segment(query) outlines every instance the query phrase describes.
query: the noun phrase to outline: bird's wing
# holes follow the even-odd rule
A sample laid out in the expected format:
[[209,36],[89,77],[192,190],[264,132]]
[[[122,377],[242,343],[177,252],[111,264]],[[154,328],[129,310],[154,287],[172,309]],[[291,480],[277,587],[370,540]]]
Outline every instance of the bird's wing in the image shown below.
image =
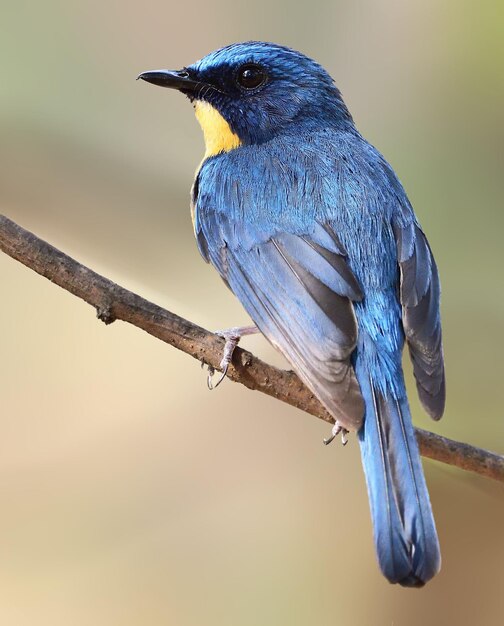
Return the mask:
[[215,266],[231,289],[240,300],[262,333],[284,354],[300,377],[340,423],[348,429],[357,430],[362,422],[365,407],[350,358],[357,342],[357,325],[351,300],[362,299],[361,288],[347,265],[345,252],[336,235],[327,224],[313,223],[309,233],[274,232],[274,227],[243,220],[232,220],[222,212],[204,207],[204,218],[197,223],[196,232],[200,249],[205,257]]
[[419,397],[425,409],[433,419],[440,419],[444,411],[445,399],[445,380],[440,313],[439,309],[440,299],[440,286],[437,267],[429,245],[423,232],[414,220],[406,224],[395,223],[394,227],[401,278],[400,287],[400,296],[403,324],[413,366]]

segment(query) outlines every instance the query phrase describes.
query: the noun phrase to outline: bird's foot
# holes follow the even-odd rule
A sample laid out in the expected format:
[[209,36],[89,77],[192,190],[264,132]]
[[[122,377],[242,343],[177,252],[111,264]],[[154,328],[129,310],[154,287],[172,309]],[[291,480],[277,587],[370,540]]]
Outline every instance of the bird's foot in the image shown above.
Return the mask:
[[330,437],[324,439],[323,442],[326,445],[330,444],[336,437],[337,435],[341,433],[341,442],[344,447],[348,442],[346,435],[350,432],[346,429],[336,420],[335,424],[332,428],[331,435]]
[[235,349],[242,337],[260,332],[256,326],[248,326],[244,327],[234,327],[227,329],[217,331],[214,333],[225,339],[225,344],[221,361],[219,367],[221,374],[216,383],[213,382],[213,377],[215,373],[215,369],[210,365],[208,366],[207,387],[211,390],[215,389],[225,378]]

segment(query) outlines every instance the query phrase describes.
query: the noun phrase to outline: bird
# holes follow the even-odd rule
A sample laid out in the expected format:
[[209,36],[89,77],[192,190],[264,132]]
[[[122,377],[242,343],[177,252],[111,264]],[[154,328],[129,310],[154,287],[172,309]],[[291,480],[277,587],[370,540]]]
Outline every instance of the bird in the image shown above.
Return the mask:
[[[177,71],[161,69],[141,73],[138,78],[153,84],[178,90],[191,101],[204,135],[205,153],[191,189],[191,209],[195,236],[201,256],[213,266],[241,303],[259,331],[285,356],[295,372],[335,419],[331,440],[337,433],[357,432],[369,499],[376,556],[381,570],[388,581],[407,587],[421,587],[440,570],[441,560],[438,537],[411,417],[402,367],[403,347],[408,347],[420,402],[434,421],[442,416],[445,404],[445,377],[440,314],[440,280],[433,254],[401,182],[382,154],[361,136],[336,84],[327,71],[310,57],[285,46],[266,42],[252,41],[228,45]],[[241,335],[238,328],[227,334],[227,362]]]

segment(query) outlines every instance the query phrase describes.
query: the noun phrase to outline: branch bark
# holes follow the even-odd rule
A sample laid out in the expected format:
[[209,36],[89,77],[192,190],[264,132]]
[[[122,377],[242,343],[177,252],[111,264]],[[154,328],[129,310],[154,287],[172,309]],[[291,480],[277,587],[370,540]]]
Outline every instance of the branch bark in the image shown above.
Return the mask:
[[[120,320],[130,323],[218,370],[224,345],[222,338],[156,305],[89,269],[0,214],[0,250],[96,308],[98,318],[107,324]],[[228,377],[252,390],[256,390],[278,399],[330,423],[335,421],[293,372],[281,370],[262,361],[247,351],[237,348],[228,372]],[[504,482],[504,456],[500,455],[417,428],[416,433],[422,455],[499,481]]]

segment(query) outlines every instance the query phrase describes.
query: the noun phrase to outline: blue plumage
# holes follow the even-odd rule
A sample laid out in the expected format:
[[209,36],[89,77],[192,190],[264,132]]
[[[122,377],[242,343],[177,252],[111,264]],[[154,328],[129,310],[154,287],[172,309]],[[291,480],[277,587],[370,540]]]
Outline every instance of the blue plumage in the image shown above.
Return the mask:
[[204,160],[193,189],[196,236],[201,254],[214,265],[262,332],[288,359],[297,373],[345,429],[358,431],[370,502],[378,560],[385,577],[406,586],[422,586],[440,569],[438,541],[407,401],[401,365],[402,346],[407,339],[421,402],[435,420],[443,413],[445,392],[439,305],[439,281],[434,260],[402,186],[386,161],[358,132],[340,94],[329,75],[316,63],[293,50],[272,44],[253,42],[225,47],[182,71],[141,75],[147,80],[179,89],[197,103],[203,102],[219,113],[219,134],[203,128],[214,146],[222,146]]

